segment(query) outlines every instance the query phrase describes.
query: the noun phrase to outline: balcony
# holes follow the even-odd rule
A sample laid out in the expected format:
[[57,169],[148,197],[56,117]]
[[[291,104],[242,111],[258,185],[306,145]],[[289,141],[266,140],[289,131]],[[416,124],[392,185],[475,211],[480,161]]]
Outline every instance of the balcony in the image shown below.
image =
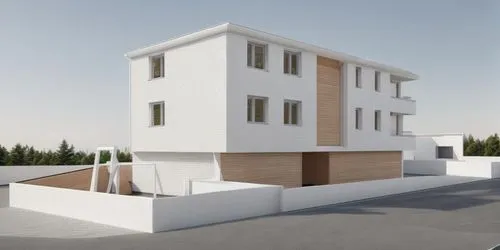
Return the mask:
[[416,113],[416,101],[412,99],[413,98],[407,96],[399,97],[393,96],[392,99],[391,111],[395,113],[398,113],[408,115],[415,115]]

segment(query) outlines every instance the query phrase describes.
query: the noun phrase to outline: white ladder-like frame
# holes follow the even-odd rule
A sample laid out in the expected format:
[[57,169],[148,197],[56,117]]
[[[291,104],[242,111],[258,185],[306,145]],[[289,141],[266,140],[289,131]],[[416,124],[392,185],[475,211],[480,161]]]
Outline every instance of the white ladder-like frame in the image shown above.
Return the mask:
[[90,189],[91,192],[97,192],[98,188],[99,168],[101,167],[100,160],[100,155],[101,151],[111,151],[111,157],[109,166],[109,170],[108,170],[110,174],[108,183],[106,193],[110,193],[113,185],[114,184],[116,194],[119,194],[120,186],[120,175],[117,157],[117,151],[116,147],[112,146],[113,147],[98,147],[95,154],[94,164],[91,182]]

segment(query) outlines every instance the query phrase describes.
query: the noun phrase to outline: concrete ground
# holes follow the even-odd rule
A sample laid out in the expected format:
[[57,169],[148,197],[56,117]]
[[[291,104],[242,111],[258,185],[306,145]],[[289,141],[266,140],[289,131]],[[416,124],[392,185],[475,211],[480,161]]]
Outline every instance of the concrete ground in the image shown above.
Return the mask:
[[[302,249],[382,249],[386,250],[397,249],[452,249],[456,250],[487,249],[500,243],[500,179],[475,182],[415,193],[400,195],[341,205],[324,207],[277,215],[183,230],[153,234],[125,234],[107,237],[70,239],[40,238],[9,236],[0,236],[0,249],[144,249]],[[4,217],[0,216],[0,225],[4,224]],[[58,230],[47,226],[44,230]],[[12,226],[10,221],[7,226]]]

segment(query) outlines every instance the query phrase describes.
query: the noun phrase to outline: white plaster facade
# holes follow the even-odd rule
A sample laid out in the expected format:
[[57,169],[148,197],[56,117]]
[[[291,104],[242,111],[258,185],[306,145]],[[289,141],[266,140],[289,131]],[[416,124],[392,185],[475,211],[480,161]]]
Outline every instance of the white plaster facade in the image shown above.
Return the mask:
[[[131,52],[126,56],[130,59],[131,123],[131,152],[302,152],[307,151],[412,150],[415,146],[415,140],[409,136],[395,135],[393,112],[400,114],[400,132],[402,132],[403,116],[416,114],[416,105],[413,100],[394,98],[395,84],[390,80],[415,80],[418,76],[402,70],[379,64],[232,24],[225,24],[154,46]],[[342,147],[316,147],[316,56],[323,56],[343,61],[342,98],[342,137],[344,142]],[[268,118],[266,124],[247,123],[247,95],[268,97]],[[249,41],[267,45],[266,70],[248,67],[246,63],[246,46]],[[301,101],[301,126],[283,125],[283,103],[285,99]],[[283,50],[300,51],[300,76],[283,74]],[[149,127],[149,102],[165,101],[165,125],[161,127]],[[163,53],[165,57],[165,78],[149,80],[149,57]],[[354,108],[363,108],[363,130],[355,130]],[[355,86],[355,67],[362,67],[362,89]],[[374,110],[381,110],[381,132],[374,129]],[[380,92],[374,91],[375,71],[380,71]]]
[[[395,84],[390,81],[402,81],[401,88],[409,81],[418,79],[417,75],[407,71],[259,31],[237,25],[227,23],[156,45],[136,50],[126,54],[130,64],[130,104],[131,148],[135,162],[152,161],[157,162],[159,174],[169,180],[180,174],[186,180],[217,172],[217,162],[211,155],[222,153],[243,152],[375,151],[393,151],[414,150],[415,138],[402,135],[404,115],[416,114],[416,102],[408,99],[395,98]],[[331,58],[343,62],[341,85],[341,127],[342,146],[317,146],[317,56]],[[266,124],[247,123],[247,96],[260,96],[268,98]],[[247,66],[247,42],[266,44],[266,68],[262,70]],[[295,100],[301,102],[300,126],[283,124],[283,100]],[[300,52],[299,76],[283,74],[283,54],[285,50]],[[165,125],[160,127],[151,127],[149,103],[165,101],[164,115]],[[164,55],[164,78],[150,80],[150,56]],[[134,168],[134,177],[137,190],[148,190],[147,181],[140,181],[141,170]],[[355,108],[363,108],[363,130],[355,130]],[[184,189],[172,186],[159,192],[165,194],[183,195]],[[355,67],[362,67],[362,89],[355,86]],[[374,110],[381,110],[381,131],[376,131],[374,127]],[[380,92],[374,91],[375,71],[380,72]],[[399,135],[395,135],[395,119],[399,119]],[[188,153],[190,161],[185,162]],[[397,118],[392,113],[402,115]],[[163,185],[168,187],[171,183]]]

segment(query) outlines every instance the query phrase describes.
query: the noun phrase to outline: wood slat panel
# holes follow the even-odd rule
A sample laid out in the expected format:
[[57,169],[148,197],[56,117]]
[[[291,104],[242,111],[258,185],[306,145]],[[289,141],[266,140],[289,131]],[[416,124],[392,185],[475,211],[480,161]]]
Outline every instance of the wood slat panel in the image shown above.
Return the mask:
[[402,156],[400,151],[385,151],[381,152],[331,152],[329,155],[330,173],[330,184],[383,179],[396,178],[401,177],[401,172]]
[[[92,173],[92,168],[61,174],[39,178],[22,182],[26,184],[38,185],[55,187],[82,190],[86,191],[90,190],[90,185]],[[132,170],[130,166],[128,167],[120,167],[120,194],[131,194],[132,192],[131,186],[132,178]],[[99,169],[98,192],[105,192],[107,188],[109,177],[108,171],[106,167],[102,167]]]
[[234,181],[255,183],[277,185],[282,185],[287,188],[294,187],[298,187],[302,186],[302,153],[223,153],[221,156],[221,161],[220,163],[223,179],[227,181]]
[[336,146],[341,145],[341,122],[340,118],[341,112],[341,71],[342,63],[332,59],[318,56],[317,59],[317,146]]

